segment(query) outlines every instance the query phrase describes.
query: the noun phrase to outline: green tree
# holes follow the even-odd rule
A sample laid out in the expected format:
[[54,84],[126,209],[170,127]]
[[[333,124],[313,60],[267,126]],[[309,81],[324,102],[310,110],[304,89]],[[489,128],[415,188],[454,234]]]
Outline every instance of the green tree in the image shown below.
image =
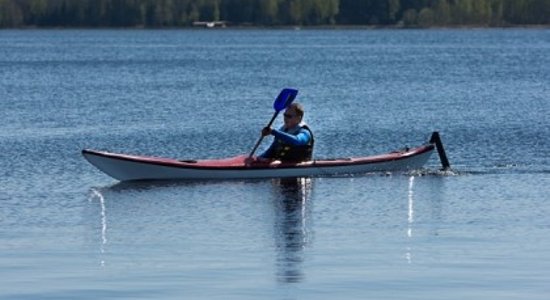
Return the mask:
[[272,25],[277,23],[277,18],[279,11],[279,0],[267,0],[261,1],[258,2],[258,8],[256,21],[261,24]]
[[416,26],[417,24],[417,18],[418,14],[416,10],[412,8],[411,8],[404,11],[402,20],[403,24],[407,27]]
[[397,19],[397,15],[401,8],[400,1],[401,0],[386,0],[389,2],[387,4],[388,8],[388,20],[391,22],[395,22]]
[[417,24],[421,27],[430,27],[434,25],[435,23],[435,15],[432,9],[425,7],[418,13],[417,20]]
[[434,6],[434,23],[441,26],[447,25],[451,23],[451,8],[447,0],[437,0]]
[[5,27],[18,27],[24,25],[24,17],[23,12],[19,6],[11,0],[0,0],[0,26]]

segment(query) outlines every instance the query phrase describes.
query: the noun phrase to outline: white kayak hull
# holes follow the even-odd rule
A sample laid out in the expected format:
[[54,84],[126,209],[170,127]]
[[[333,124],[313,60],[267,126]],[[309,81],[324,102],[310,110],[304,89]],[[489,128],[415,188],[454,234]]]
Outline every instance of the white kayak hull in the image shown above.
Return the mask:
[[301,163],[255,164],[248,166],[244,163],[246,155],[225,159],[213,160],[181,161],[173,159],[120,154],[93,150],[82,150],[83,156],[93,165],[106,174],[120,181],[151,180],[214,180],[237,179],[272,178],[297,177],[316,177],[349,174],[358,174],[376,172],[408,171],[422,168],[427,162],[434,151],[435,147],[432,143],[418,147],[379,155],[354,158],[327,160],[315,160]]

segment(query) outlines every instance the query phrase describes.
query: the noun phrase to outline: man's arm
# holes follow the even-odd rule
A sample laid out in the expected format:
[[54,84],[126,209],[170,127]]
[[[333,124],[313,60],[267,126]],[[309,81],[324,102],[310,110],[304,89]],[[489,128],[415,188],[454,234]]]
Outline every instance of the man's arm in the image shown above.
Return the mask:
[[302,128],[297,135],[292,135],[276,129],[272,129],[271,133],[277,138],[278,138],[289,144],[295,145],[296,146],[305,145],[310,141],[311,137],[309,131],[303,128]]

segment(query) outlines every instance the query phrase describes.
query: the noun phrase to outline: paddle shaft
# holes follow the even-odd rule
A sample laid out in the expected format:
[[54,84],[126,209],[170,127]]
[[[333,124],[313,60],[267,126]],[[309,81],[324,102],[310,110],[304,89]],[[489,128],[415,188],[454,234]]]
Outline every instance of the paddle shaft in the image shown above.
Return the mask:
[[440,137],[439,132],[433,132],[429,142],[436,145],[436,149],[437,149],[441,164],[442,164],[442,170],[447,171],[445,170],[450,170],[450,163],[448,159],[444,149],[443,144]]
[[[263,135],[262,135],[255,145],[249,156],[250,157],[252,157],[255,152],[260,144],[264,137]],[[266,127],[270,127],[278,115],[279,113],[279,111],[275,111],[275,112],[273,116],[270,121]]]

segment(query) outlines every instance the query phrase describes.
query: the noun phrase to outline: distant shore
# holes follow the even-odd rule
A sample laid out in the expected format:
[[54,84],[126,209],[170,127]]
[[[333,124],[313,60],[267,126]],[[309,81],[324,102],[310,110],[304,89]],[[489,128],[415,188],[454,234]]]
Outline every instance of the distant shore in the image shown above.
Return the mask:
[[247,30],[336,30],[433,30],[456,29],[546,29],[550,29],[550,24],[546,25],[514,25],[492,26],[470,25],[444,26],[432,26],[426,27],[416,26],[378,25],[297,25],[293,26],[289,25],[279,26],[242,25],[236,25],[221,27],[189,26],[168,26],[158,27],[136,26],[129,26],[125,27],[121,26],[30,26],[2,27],[0,30],[36,30],[40,29],[47,30],[69,30],[73,29],[84,30],[173,30]]
[[375,29],[402,28],[407,29],[430,28],[506,28],[510,27],[531,28],[550,28],[550,1],[544,0],[447,0],[425,1],[385,0],[374,1],[338,0],[178,0],[165,1],[145,0],[23,0],[0,0],[0,28],[160,28],[164,29],[197,27],[214,28],[266,28],[270,29],[291,28],[312,28],[321,29],[358,28]]

